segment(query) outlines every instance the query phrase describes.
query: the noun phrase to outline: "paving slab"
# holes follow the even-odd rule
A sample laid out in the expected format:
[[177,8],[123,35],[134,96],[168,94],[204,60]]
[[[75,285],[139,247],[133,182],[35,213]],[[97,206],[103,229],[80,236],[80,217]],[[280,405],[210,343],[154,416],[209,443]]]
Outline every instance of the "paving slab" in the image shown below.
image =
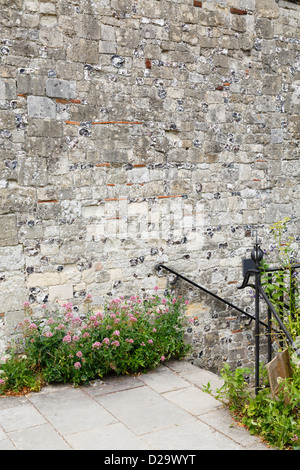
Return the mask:
[[[9,433],[9,437],[16,447],[17,449],[22,450],[70,450],[71,448],[63,438],[50,424],[46,423],[46,424],[28,427],[25,433],[23,429]],[[0,443],[1,446],[1,440]]]
[[199,371],[183,371],[179,373],[180,376],[190,383],[202,389],[203,386],[210,386],[212,393],[214,393],[221,388],[224,383],[223,379],[212,372],[199,369]]
[[207,424],[212,428],[221,433],[227,435],[231,439],[238,443],[249,450],[263,450],[267,447],[262,443],[262,441],[255,436],[251,435],[246,429],[233,420],[227,409],[221,408],[201,415],[201,421]]
[[175,404],[180,408],[187,411],[193,415],[198,416],[207,412],[221,408],[223,405],[212,396],[196,387],[190,386],[190,387],[183,389],[166,393],[164,395],[165,398]]
[[186,361],[171,361],[148,373],[131,376],[110,376],[100,380],[91,381],[89,385],[75,388],[71,385],[50,385],[45,387],[38,393],[32,393],[22,397],[0,397],[0,450],[70,450],[137,451],[174,450],[264,450],[268,449],[258,437],[252,436],[243,428],[234,423],[227,408],[213,397],[202,390],[202,386],[210,382],[215,387],[219,387],[221,379],[216,375],[198,368]]
[[36,408],[29,403],[23,406],[11,407],[5,410],[0,410],[0,423],[4,431],[9,432],[19,430],[26,431],[27,433],[27,428],[38,425],[46,423],[45,418],[35,409]]
[[171,370],[165,367],[161,367],[156,371],[151,371],[150,373],[144,374],[140,376],[140,381],[152,389],[159,393],[163,393],[180,389],[188,387],[189,383],[178,375],[173,373]]
[[124,390],[140,387],[144,385],[142,381],[136,376],[112,376],[99,380],[92,381],[89,385],[81,388],[91,396],[95,397],[109,394]]
[[67,389],[60,390],[56,393],[42,394],[43,395],[35,394],[28,398],[30,402],[34,405],[53,427],[63,435],[73,433],[75,429],[78,431],[84,431],[99,424],[108,425],[116,421],[116,419],[102,407],[100,406],[80,388]]
[[0,450],[16,450],[16,446],[12,443],[10,439],[6,438],[7,439],[0,440]]
[[192,420],[191,415],[181,408],[170,402],[158,393],[146,386],[142,387],[115,393],[95,398],[103,407],[121,422],[138,435],[153,431],[160,429],[165,429],[171,426],[178,425]]
[[183,424],[143,435],[141,438],[153,448],[159,450],[172,450],[176,449],[177,451],[188,450],[231,450],[244,450],[243,446],[234,440],[224,434],[217,431],[200,420],[195,419]]
[[150,450],[152,447],[123,424],[118,422],[105,426],[101,426],[95,427],[84,432],[69,434],[66,438],[67,441],[73,449],[82,450],[111,450],[115,451],[120,450]]

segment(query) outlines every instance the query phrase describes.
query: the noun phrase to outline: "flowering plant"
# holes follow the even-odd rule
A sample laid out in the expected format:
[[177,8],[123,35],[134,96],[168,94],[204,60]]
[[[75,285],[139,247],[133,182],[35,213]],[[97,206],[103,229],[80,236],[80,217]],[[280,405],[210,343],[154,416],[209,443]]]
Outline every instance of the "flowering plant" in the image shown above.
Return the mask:
[[[26,366],[28,370],[39,371],[46,382],[70,382],[74,384],[80,384],[105,375],[113,371],[118,374],[133,373],[157,366],[161,362],[172,357],[182,358],[188,353],[190,346],[184,342],[184,335],[186,323],[185,311],[187,302],[180,298],[168,296],[162,299],[158,295],[155,287],[155,295],[143,300],[138,296],[133,296],[128,300],[117,298],[112,300],[104,306],[102,311],[94,312],[92,308],[92,300],[90,296],[86,297],[87,313],[84,317],[77,316],[71,303],[63,304],[62,310],[42,321],[33,321],[30,304],[24,303],[26,318],[19,326],[24,344],[24,353],[26,357]],[[0,386],[0,391],[7,389],[5,381]],[[2,365],[2,369],[8,369],[7,362]]]
[[[270,232],[273,234],[275,243],[269,246],[269,252],[265,252],[266,259],[262,261],[261,266],[263,275],[262,278],[262,284],[267,294],[295,341],[300,339],[300,306],[299,277],[300,270],[293,269],[293,260],[297,253],[294,248],[297,248],[294,237],[285,235],[288,230],[287,225],[290,220],[288,217],[283,220],[276,223],[270,227]],[[274,261],[280,269],[272,273],[273,278],[270,280],[267,268],[272,267]]]

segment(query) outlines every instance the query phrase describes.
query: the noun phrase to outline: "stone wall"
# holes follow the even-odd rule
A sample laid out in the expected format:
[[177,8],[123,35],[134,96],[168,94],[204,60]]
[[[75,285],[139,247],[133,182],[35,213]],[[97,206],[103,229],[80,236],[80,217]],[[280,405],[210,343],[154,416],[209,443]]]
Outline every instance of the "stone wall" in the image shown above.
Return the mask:
[[[23,316],[23,301],[30,301],[36,315],[42,315],[41,304],[52,307],[70,300],[81,313],[85,296],[90,293],[97,307],[112,296],[150,293],[156,284],[162,293],[169,284],[168,276],[158,276],[154,265],[162,262],[236,303],[251,307],[249,297],[236,289],[242,279],[242,260],[252,250],[254,229],[267,245],[269,225],[286,216],[291,217],[292,232],[299,238],[299,163],[300,45],[299,23],[300,7],[296,2],[267,0],[46,0],[0,0],[1,9],[0,50],[0,278],[1,350]],[[236,312],[228,310],[179,282],[173,289],[187,296],[191,303],[188,313],[199,317],[188,333],[195,346],[194,363],[216,370],[224,359],[234,364],[247,364],[253,353],[253,328],[246,328]]]

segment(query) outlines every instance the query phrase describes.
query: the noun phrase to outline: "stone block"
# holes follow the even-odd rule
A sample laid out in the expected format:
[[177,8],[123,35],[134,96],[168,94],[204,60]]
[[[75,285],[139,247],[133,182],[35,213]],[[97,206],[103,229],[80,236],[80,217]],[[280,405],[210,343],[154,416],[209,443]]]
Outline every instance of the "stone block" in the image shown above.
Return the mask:
[[41,15],[40,20],[40,26],[43,27],[53,27],[57,25],[57,19],[56,15]]
[[16,84],[15,80],[9,79],[0,79],[0,106],[5,104],[6,101],[8,101],[12,100],[16,98]]
[[300,131],[300,116],[298,115],[292,115],[289,122],[289,127],[292,132],[296,132],[299,133]]
[[256,24],[257,37],[267,39],[272,39],[274,34],[274,26],[271,20],[267,18],[258,18]]
[[225,109],[224,105],[220,104],[210,104],[208,108],[207,119],[208,122],[212,122],[214,123],[218,122],[219,123],[224,122],[226,121],[225,114]]
[[0,217],[0,246],[2,246],[17,245],[18,241],[17,234],[17,219],[16,215],[3,215],[1,216]]
[[56,200],[52,200],[54,201],[48,201],[42,202],[41,200],[38,204],[37,209],[37,217],[41,218],[45,220],[58,220],[61,216],[61,210],[60,203]]
[[104,216],[104,212],[105,212],[104,206],[100,205],[93,205],[91,206],[87,206],[82,208],[82,216],[85,218],[93,217],[98,218],[100,218]]
[[283,142],[283,130],[281,129],[271,129],[271,143],[274,144],[278,144]]
[[74,81],[61,80],[59,79],[51,78],[47,80],[46,87],[46,92],[47,96],[52,97],[70,99],[72,99],[76,97],[76,82]]
[[[15,334],[16,330],[16,325],[23,321],[24,319],[24,310],[18,310],[16,311],[9,311],[9,312],[5,317],[5,330],[7,335],[11,335]],[[25,295],[24,298],[19,300],[21,300],[21,305],[26,299]]]
[[52,286],[58,284],[60,284],[61,280],[61,276],[60,272],[46,272],[42,273],[33,273],[28,276],[27,283],[27,287],[31,288],[32,287],[37,287]]
[[17,77],[17,87],[18,93],[30,95],[32,96],[37,95],[44,95],[45,93],[45,78],[22,74]]
[[38,96],[32,96],[28,96],[28,116],[34,118],[46,119],[47,118],[52,119],[56,119],[56,105],[50,98]]
[[77,62],[81,62],[87,64],[98,64],[98,41],[95,41],[82,38],[77,38],[70,47],[67,51],[67,60],[69,60]]
[[106,156],[105,154],[107,162],[120,163],[126,163],[128,160],[128,153],[127,151],[122,149],[117,149],[119,150],[115,150],[107,151]]
[[47,165],[45,157],[23,157],[20,160],[19,183],[25,186],[37,186],[37,187],[46,185],[48,181]]
[[266,75],[263,81],[262,93],[265,95],[275,95],[281,92],[281,76],[275,75],[276,74],[273,75]]
[[1,308],[0,312],[8,314],[9,312],[22,310],[24,301],[27,300],[28,294],[27,290],[25,286],[24,277],[23,273],[19,272],[13,272],[13,271],[6,275],[5,280],[1,282],[0,297],[0,304]]
[[20,240],[23,242],[24,239],[38,239],[43,238],[44,233],[44,229],[43,225],[32,225],[32,226],[25,225],[20,228],[19,233]]
[[51,27],[45,27],[47,26],[43,27],[39,30],[39,37],[42,44],[50,48],[59,48],[63,47],[64,44],[63,39],[63,35],[60,29],[61,28],[59,28],[55,26]]
[[55,285],[49,287],[49,302],[53,302],[57,300],[69,300],[73,298],[73,286],[71,285]]
[[110,274],[109,272],[105,271],[98,271],[95,276],[95,282],[98,283],[103,283],[107,282],[111,279]]
[[101,25],[101,39],[104,41],[114,42],[116,38],[115,37],[115,28],[111,26],[107,25]]
[[300,80],[298,80],[294,82],[292,87],[294,91],[293,90],[292,99],[292,104],[298,106],[300,103]]
[[[31,148],[36,156],[36,154],[48,156],[51,151],[53,151],[53,146],[55,143],[55,141],[51,142],[50,143],[49,138],[56,138],[61,137],[63,132],[62,123],[58,121],[50,120],[44,120],[30,119],[28,123],[27,131],[29,137],[38,137],[41,139],[37,142],[38,148],[35,144],[35,141],[32,142]],[[46,155],[44,154],[46,149]],[[42,144],[42,139],[44,141]]]
[[0,79],[0,105],[1,105],[5,104],[6,98],[6,84],[4,80],[2,79]]
[[99,53],[106,54],[115,54],[117,49],[116,44],[115,42],[105,41],[100,41],[99,48]]
[[[289,177],[298,178],[300,175],[300,163],[299,158],[294,159],[296,160],[292,160],[282,161],[282,174],[283,174]],[[288,192],[288,188],[286,188],[286,192]]]
[[271,224],[273,224],[278,221],[282,220],[286,217],[292,217],[293,213],[293,205],[291,204],[280,204],[276,203],[278,204],[271,204],[269,205],[269,209],[266,214],[266,223]]
[[100,22],[97,17],[96,17],[92,15],[79,15],[78,28],[79,33],[77,34],[81,37],[96,40],[98,40],[100,36]]
[[277,19],[279,15],[279,7],[276,1],[277,0],[256,0],[256,11],[258,15],[272,19]]
[[0,247],[0,272],[16,270],[21,270],[24,268],[24,264],[23,249],[22,245],[16,245],[13,246]]

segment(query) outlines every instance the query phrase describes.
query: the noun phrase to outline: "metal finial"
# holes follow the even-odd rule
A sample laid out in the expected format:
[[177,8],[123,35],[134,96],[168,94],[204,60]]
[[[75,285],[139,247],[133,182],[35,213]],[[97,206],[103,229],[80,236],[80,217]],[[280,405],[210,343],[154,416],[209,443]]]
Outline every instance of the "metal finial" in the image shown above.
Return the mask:
[[255,246],[251,252],[251,257],[253,261],[254,261],[256,265],[259,265],[260,262],[263,258],[263,253],[258,243],[258,230],[255,230],[256,238]]

